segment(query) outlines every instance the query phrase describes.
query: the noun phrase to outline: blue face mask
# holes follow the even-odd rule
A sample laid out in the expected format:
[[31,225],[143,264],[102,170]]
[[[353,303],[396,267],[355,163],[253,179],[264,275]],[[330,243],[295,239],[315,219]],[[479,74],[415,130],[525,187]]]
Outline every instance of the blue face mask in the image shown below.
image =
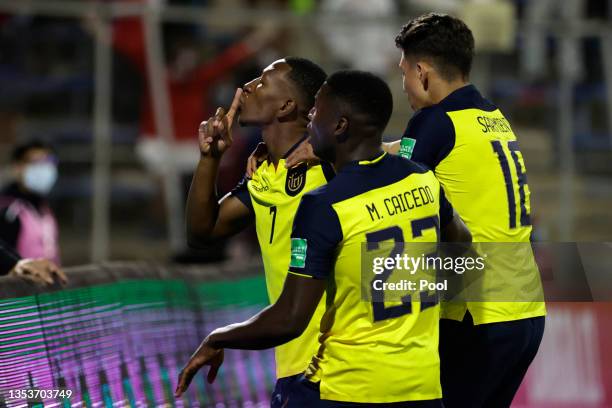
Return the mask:
[[47,162],[28,164],[25,169],[23,178],[24,186],[29,190],[34,193],[44,196],[50,192],[57,180],[58,174],[57,168],[55,164]]

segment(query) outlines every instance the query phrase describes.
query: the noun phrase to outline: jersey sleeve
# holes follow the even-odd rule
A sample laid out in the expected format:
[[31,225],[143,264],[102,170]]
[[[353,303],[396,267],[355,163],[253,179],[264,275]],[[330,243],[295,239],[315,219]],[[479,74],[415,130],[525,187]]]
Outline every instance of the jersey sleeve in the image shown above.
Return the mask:
[[312,195],[306,194],[302,199],[294,220],[291,238],[291,260],[289,268],[290,273],[306,276],[318,279],[326,279],[331,273],[334,263],[336,249],[342,238],[342,233],[340,223],[336,213],[329,204],[322,202]]
[[450,202],[446,199],[444,191],[442,187],[440,187],[440,194],[439,199],[440,207],[439,212],[440,228],[444,228],[452,221],[454,214],[454,210]]
[[252,212],[254,211],[252,203],[250,194],[248,190],[248,183],[249,179],[245,176],[243,178],[237,185],[230,193],[231,195],[237,198]]
[[432,170],[447,156],[453,148],[455,143],[455,132],[453,123],[445,112],[439,108],[435,107],[433,108],[426,108],[416,113],[409,122],[403,136],[403,139],[414,139],[414,144],[412,149],[411,160],[424,164]]
[[333,167],[329,162],[323,161],[320,164],[324,175],[326,179],[327,182],[330,182],[335,176],[335,171]]

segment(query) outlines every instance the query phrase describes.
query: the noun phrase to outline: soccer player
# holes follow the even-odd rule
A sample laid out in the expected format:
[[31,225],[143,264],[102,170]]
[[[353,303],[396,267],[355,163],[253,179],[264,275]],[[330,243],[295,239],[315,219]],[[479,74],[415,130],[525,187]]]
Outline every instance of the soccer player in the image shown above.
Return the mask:
[[[236,234],[254,222],[262,255],[269,298],[272,303],[278,299],[286,276],[290,258],[290,238],[292,222],[303,194],[326,183],[334,175],[330,164],[324,163],[311,166],[303,165],[287,170],[284,165],[284,158],[306,135],[307,116],[314,103],[315,94],[326,78],[325,72],[316,64],[306,59],[288,57],[273,63],[262,71],[261,76],[244,85],[243,90],[239,90],[227,115],[220,108],[212,118],[200,125],[200,140],[201,158],[194,175],[187,203],[187,233],[190,245],[198,246],[215,239],[221,239]],[[220,160],[231,144],[231,124],[240,105],[240,125],[261,127],[263,139],[269,148],[267,158],[250,180],[244,179],[234,190],[219,201],[216,195],[216,182]],[[317,346],[318,324],[314,321],[300,337],[275,349],[277,380],[272,398],[273,406],[281,406],[284,401],[283,392],[287,385],[305,370]],[[319,319],[323,312],[322,306],[315,314]]]
[[[403,51],[399,66],[403,75],[403,86],[413,109],[417,111],[409,123],[401,141],[389,146],[390,150],[404,157],[423,163],[433,169],[447,196],[472,233],[475,242],[508,242],[525,244],[511,246],[519,253],[510,253],[499,244],[496,253],[496,263],[487,269],[482,284],[482,299],[492,300],[443,305],[440,337],[440,350],[443,394],[445,407],[509,407],[527,369],[537,352],[544,330],[545,304],[516,293],[508,293],[507,285],[526,278],[536,287],[540,287],[540,276],[529,244],[532,227],[530,220],[530,192],[527,184],[525,164],[515,135],[508,121],[496,106],[481,96],[476,87],[468,82],[474,51],[474,39],[470,30],[461,20],[451,16],[431,13],[419,17],[404,25],[396,39],[396,45]],[[500,299],[490,299],[487,294],[502,294]],[[519,301],[513,302],[494,301],[507,299],[513,296]],[[479,248],[497,249],[489,244]]]
[[[392,111],[392,95],[386,83],[372,74],[356,71],[341,71],[330,76],[318,92],[309,127],[315,153],[324,160],[333,162],[338,174],[328,184],[304,195],[295,218],[291,238],[291,261],[282,292],[275,303],[247,321],[217,329],[207,336],[181,373],[176,392],[178,397],[185,391],[196,372],[204,365],[211,365],[208,380],[213,381],[222,362],[224,348],[263,349],[284,343],[300,335],[307,326],[322,296],[326,292],[326,311],[320,322],[320,345],[303,377],[290,386],[286,407],[358,407],[381,403],[395,407],[442,407],[439,375],[438,338],[439,304],[428,292],[416,293],[417,298],[405,296],[401,302],[367,302],[362,299],[362,277],[361,268],[362,244],[368,242],[368,250],[375,250],[384,243],[393,244],[393,252],[401,253],[405,242],[471,241],[470,233],[445,198],[433,173],[410,161],[381,151],[381,138]],[[386,202],[397,196],[403,196],[407,205],[390,208]],[[381,276],[388,280],[393,272],[390,268]],[[429,191],[428,199],[418,195],[419,191]]]
[[[440,351],[443,395],[445,407],[509,407],[528,368],[536,354],[543,335],[546,309],[541,297],[541,282],[529,243],[531,231],[529,191],[524,161],[510,124],[497,107],[483,97],[468,80],[474,52],[474,38],[469,28],[460,20],[451,16],[431,13],[417,18],[405,25],[396,39],[396,44],[402,51],[400,66],[403,76],[403,86],[415,114],[409,123],[401,141],[383,145],[386,151],[423,163],[434,171],[447,196],[472,233],[475,242],[514,244],[485,244],[479,247],[494,254],[472,302],[463,303],[455,302],[443,305],[440,338]],[[292,166],[301,161],[316,162],[310,143],[301,143],[287,159],[286,166]],[[249,160],[250,172],[257,166],[257,151]],[[502,302],[511,298],[518,300],[513,302]]]

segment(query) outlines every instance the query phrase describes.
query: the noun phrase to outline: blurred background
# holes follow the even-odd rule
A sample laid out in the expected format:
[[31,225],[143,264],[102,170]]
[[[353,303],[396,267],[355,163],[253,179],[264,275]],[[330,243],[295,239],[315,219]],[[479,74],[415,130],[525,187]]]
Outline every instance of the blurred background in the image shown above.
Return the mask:
[[[35,137],[52,143],[59,155],[59,178],[50,200],[59,220],[63,265],[75,265],[94,261],[137,259],[191,261],[258,256],[253,234],[246,234],[209,254],[187,252],[184,242],[182,214],[191,174],[197,160],[196,133],[199,122],[209,117],[218,105],[227,106],[236,87],[258,75],[261,69],[279,57],[290,55],[308,57],[322,64],[330,72],[344,67],[371,70],[385,77],[395,93],[395,111],[386,133],[389,140],[399,138],[412,113],[401,90],[398,50],[394,46],[393,37],[410,17],[429,11],[449,12],[464,18],[476,35],[477,54],[471,80],[508,115],[526,157],[536,239],[555,241],[600,241],[610,239],[612,227],[612,73],[612,2],[601,0],[469,0],[288,0],[284,1],[230,0],[123,0],[107,1],[64,0],[0,0],[0,165],[4,184],[11,178],[8,163],[12,145]],[[256,130],[240,129],[231,152],[224,159],[219,193],[230,191],[244,172],[246,157],[260,139]]]
[[[371,70],[387,79],[394,93],[395,108],[385,139],[398,140],[412,114],[401,88],[400,51],[394,47],[394,36],[410,18],[429,11],[452,13],[464,19],[474,32],[477,50],[471,81],[506,114],[519,140],[528,171],[535,241],[612,242],[612,0],[303,0],[0,0],[0,185],[11,183],[10,151],[18,143],[36,138],[53,144],[59,160],[59,177],[49,201],[58,219],[62,266],[72,266],[109,261],[148,261],[171,264],[228,262],[237,265],[258,265],[259,253],[253,230],[204,251],[193,252],[185,246],[183,212],[192,171],[198,159],[197,128],[219,106],[228,106],[235,90],[276,59],[289,55],[311,58],[330,72],[344,67]],[[517,400],[517,406],[611,407],[612,372],[610,307],[599,305],[551,305],[546,335],[540,353]],[[246,158],[260,140],[257,130],[244,128],[235,131],[235,144],[224,157],[219,182],[220,196],[234,187],[244,173]],[[181,352],[186,356],[192,345],[188,343]]]

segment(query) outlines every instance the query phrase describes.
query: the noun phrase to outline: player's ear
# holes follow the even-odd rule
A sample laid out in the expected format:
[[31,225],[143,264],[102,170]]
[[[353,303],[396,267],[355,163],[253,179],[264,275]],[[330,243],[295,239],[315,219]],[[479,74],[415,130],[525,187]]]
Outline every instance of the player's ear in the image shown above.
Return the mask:
[[429,86],[429,67],[425,64],[424,63],[420,61],[416,63],[416,67],[418,78],[422,85],[423,90],[427,93]]
[[283,105],[278,112],[277,117],[280,122],[288,122],[296,120],[298,116],[298,110],[297,103],[293,100],[289,98]]
[[347,118],[343,116],[339,118],[338,122],[334,131],[334,134],[338,142],[341,143],[345,142],[348,138],[348,129],[349,123]]

